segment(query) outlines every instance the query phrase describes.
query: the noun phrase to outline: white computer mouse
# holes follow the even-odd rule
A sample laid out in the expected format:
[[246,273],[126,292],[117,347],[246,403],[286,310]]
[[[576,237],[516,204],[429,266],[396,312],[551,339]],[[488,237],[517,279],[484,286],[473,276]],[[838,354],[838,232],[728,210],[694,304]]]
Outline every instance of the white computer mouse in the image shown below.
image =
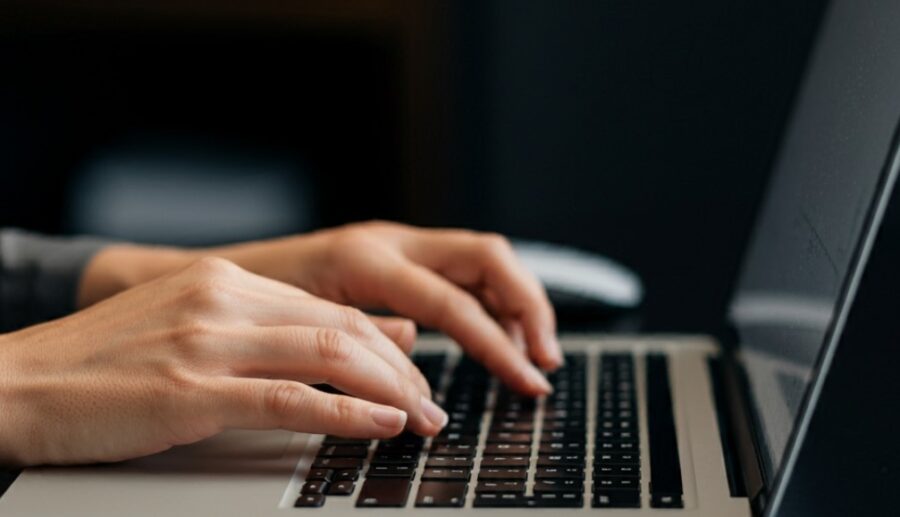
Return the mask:
[[608,258],[588,252],[569,247],[534,241],[515,240],[513,244],[515,251],[526,267],[534,273],[543,284],[554,304],[601,306],[617,310],[634,308],[640,305],[644,294],[643,285],[637,274]]

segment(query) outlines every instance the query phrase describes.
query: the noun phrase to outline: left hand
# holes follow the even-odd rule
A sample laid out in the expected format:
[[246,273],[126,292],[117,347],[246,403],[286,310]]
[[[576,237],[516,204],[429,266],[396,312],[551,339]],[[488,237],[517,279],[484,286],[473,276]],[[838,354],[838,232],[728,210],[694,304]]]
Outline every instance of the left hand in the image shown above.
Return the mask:
[[[203,256],[219,256],[232,261],[250,271],[297,286],[317,296],[339,303],[371,308],[384,308],[450,335],[472,356],[511,387],[530,396],[550,392],[549,384],[531,362],[545,369],[554,369],[563,362],[556,336],[554,312],[541,285],[518,261],[508,241],[503,236],[451,229],[425,229],[384,222],[368,222],[273,240],[191,251],[116,245],[101,251],[85,269],[78,301],[83,307],[125,288],[156,277]],[[412,335],[411,324],[399,319],[377,319],[373,321],[389,336]]]

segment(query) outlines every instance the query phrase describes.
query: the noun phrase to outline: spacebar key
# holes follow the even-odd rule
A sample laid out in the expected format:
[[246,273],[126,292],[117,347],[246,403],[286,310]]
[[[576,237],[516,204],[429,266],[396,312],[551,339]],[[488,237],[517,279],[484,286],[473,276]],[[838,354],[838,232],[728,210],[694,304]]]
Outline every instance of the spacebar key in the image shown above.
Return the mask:
[[647,403],[648,435],[650,459],[650,481],[651,507],[678,508],[683,506],[683,491],[678,447],[669,380],[667,360],[665,356],[658,354],[649,354],[646,359]]
[[355,505],[358,507],[401,507],[405,506],[410,490],[411,480],[408,478],[369,478],[365,480]]

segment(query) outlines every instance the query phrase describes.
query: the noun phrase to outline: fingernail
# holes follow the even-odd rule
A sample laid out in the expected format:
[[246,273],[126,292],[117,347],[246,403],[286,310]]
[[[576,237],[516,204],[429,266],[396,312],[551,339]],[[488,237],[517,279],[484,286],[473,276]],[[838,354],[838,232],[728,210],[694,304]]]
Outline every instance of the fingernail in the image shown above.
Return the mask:
[[548,394],[553,391],[552,387],[543,374],[533,366],[529,366],[527,370],[527,375],[531,384],[539,388],[543,393]]
[[422,396],[421,401],[423,412],[428,420],[434,425],[443,428],[447,424],[449,417],[446,412],[445,412],[430,399]]
[[543,340],[543,346],[556,366],[559,367],[564,364],[564,358],[561,351],[561,347],[558,341],[554,335],[548,333]]
[[407,417],[407,413],[399,409],[377,407],[370,409],[370,415],[372,419],[377,425],[393,429],[401,428],[406,425]]

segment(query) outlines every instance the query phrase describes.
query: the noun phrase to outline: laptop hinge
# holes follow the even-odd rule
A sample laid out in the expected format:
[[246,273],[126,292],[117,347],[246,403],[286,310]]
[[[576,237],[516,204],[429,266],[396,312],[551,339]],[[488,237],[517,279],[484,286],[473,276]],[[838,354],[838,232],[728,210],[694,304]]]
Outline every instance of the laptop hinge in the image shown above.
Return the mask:
[[752,421],[742,395],[740,370],[727,351],[722,356],[711,358],[709,364],[721,440],[729,486],[732,497],[749,497],[754,514],[760,515],[765,507],[765,483],[756,447]]

